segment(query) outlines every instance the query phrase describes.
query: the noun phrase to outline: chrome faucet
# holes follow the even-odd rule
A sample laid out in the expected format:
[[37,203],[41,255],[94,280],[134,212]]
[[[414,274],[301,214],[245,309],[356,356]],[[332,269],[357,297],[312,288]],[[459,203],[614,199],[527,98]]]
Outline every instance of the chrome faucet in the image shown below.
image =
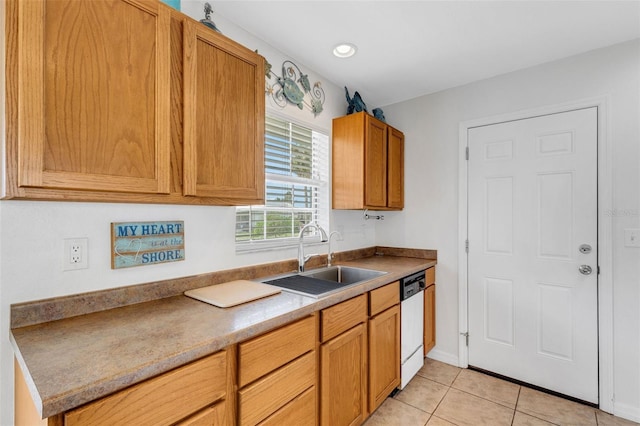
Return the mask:
[[304,245],[303,247],[304,234],[306,230],[313,227],[320,232],[321,236],[321,242],[327,242],[329,239],[325,231],[322,227],[317,224],[312,223],[308,223],[300,230],[298,238],[299,238],[298,251],[298,272],[304,272],[305,264],[313,255],[304,255]]
[[342,234],[338,231],[334,231],[329,234],[328,243],[328,254],[327,265],[328,267],[332,266],[332,263],[334,255],[331,249],[331,239],[334,235],[338,235],[338,239],[342,239]]

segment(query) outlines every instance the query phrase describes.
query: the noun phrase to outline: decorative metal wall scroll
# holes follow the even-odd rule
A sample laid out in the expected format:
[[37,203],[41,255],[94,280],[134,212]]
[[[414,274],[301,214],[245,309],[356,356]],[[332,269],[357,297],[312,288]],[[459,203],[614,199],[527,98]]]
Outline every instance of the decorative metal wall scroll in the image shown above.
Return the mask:
[[[271,96],[275,104],[283,109],[289,103],[295,105],[302,110],[306,107],[316,116],[323,111],[323,105],[325,101],[325,93],[321,86],[321,82],[316,82],[311,86],[308,75],[302,73],[299,67],[291,61],[287,60],[282,63],[282,72],[281,76],[277,75],[271,68],[270,64],[266,63],[266,74],[267,80],[266,90],[267,94]],[[270,82],[275,76],[275,82]]]

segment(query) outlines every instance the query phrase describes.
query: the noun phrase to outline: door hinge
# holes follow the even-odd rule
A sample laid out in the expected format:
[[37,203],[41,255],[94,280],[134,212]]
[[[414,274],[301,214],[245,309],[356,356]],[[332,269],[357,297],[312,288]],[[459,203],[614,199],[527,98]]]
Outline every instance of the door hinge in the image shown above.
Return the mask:
[[600,275],[600,267],[598,264],[597,269],[597,275]]
[[459,334],[465,337],[466,346],[468,347],[469,345],[469,333],[467,332],[463,332],[465,333],[461,333]]
[[467,146],[465,150],[465,159],[468,160],[469,160],[469,147]]
[[465,240],[465,250],[468,255],[469,251],[469,240],[467,240],[469,239]]

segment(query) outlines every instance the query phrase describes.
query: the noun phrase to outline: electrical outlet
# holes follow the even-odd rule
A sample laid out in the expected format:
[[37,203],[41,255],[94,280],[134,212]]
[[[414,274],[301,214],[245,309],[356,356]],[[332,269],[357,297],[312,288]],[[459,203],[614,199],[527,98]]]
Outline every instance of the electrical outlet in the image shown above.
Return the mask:
[[64,271],[83,269],[88,268],[88,238],[76,238],[72,239],[64,239],[64,245],[63,268]]

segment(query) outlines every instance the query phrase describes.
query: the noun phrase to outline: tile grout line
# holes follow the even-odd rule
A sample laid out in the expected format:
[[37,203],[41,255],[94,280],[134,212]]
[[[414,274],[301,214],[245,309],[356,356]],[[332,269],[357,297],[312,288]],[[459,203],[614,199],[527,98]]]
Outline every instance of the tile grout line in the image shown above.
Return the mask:
[[[435,413],[437,409],[441,404],[444,400],[451,389],[451,386],[447,386],[447,389],[445,393],[438,403],[434,409],[433,413],[432,413],[431,417],[435,416]],[[457,426],[457,424],[447,419],[446,419],[439,417],[438,417],[448,422]]]
[[[444,400],[451,389],[453,384],[458,377],[460,373],[462,370],[460,369],[455,376],[451,381],[449,385],[447,385],[441,384],[447,387],[447,389],[445,393],[440,400],[436,405],[431,416],[433,417],[438,408]],[[455,425],[457,425],[457,424],[453,422],[443,418],[443,420],[444,420]],[[434,379],[434,382],[439,383],[435,381]]]
[[515,415],[518,410],[517,409],[521,391],[522,390],[522,386],[519,385],[518,388],[518,392],[514,408],[514,413],[511,424],[513,426],[513,424],[515,421]]
[[427,378],[422,376],[418,376],[425,380],[436,384],[445,387],[446,389],[445,393],[435,406],[434,410],[430,413],[419,407],[404,401],[397,399],[396,396],[402,394],[404,390],[399,392],[397,395],[391,398],[397,401],[402,403],[408,406],[416,409],[433,416],[437,408],[440,404],[448,392],[451,387],[442,383]]

